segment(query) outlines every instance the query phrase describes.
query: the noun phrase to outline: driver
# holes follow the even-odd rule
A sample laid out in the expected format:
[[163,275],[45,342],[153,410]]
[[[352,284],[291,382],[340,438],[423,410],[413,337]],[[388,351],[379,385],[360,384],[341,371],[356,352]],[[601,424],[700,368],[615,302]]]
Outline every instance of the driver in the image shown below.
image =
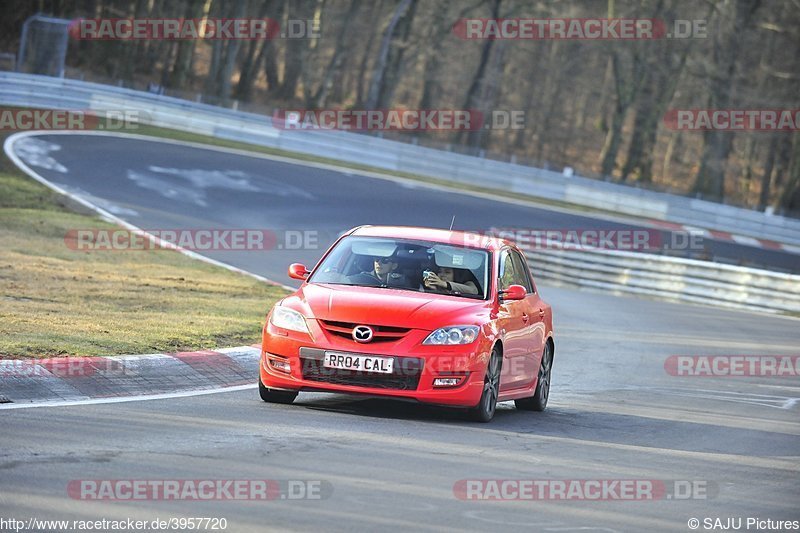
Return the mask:
[[407,277],[401,273],[397,272],[398,263],[394,257],[375,257],[373,261],[373,269],[369,272],[363,272],[362,275],[370,276],[376,280],[380,286],[402,286],[407,287],[409,284]]

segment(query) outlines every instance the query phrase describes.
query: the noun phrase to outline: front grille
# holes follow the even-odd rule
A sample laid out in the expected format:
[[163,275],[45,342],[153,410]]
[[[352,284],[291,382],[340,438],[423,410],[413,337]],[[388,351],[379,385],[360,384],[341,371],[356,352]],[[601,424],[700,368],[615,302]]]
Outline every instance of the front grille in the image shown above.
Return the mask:
[[305,348],[301,348],[300,357],[303,379],[312,381],[343,385],[399,390],[417,390],[421,373],[425,360],[409,357],[394,357],[393,370],[391,374],[374,373],[359,371],[329,368],[323,366],[322,361],[324,350]]
[[359,325],[367,325],[373,330],[374,334],[371,342],[389,342],[398,340],[405,336],[410,330],[409,328],[355,323],[323,320],[318,320],[322,328],[330,334],[345,338],[352,340],[352,332],[355,327]]

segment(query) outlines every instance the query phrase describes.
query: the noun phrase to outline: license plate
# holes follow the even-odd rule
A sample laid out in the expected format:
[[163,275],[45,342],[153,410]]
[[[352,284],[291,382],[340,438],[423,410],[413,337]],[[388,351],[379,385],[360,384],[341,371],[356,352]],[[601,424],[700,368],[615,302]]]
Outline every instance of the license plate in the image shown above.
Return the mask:
[[387,373],[392,373],[393,369],[393,358],[330,352],[325,352],[323,363],[324,367],[331,368],[351,370],[366,372]]

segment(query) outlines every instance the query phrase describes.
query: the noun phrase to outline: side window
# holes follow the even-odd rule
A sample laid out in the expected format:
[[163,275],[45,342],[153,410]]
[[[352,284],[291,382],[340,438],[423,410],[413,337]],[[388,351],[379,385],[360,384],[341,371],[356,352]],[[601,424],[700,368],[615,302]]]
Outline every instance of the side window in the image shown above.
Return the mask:
[[515,278],[514,284],[515,283],[523,286],[529,294],[533,292],[533,287],[531,281],[530,272],[524,259],[517,251],[511,251],[512,262],[514,266]]
[[528,292],[532,292],[532,286],[526,268],[524,261],[517,252],[510,250],[505,250],[501,257],[499,283],[499,290],[506,290],[509,286],[514,284],[524,286]]
[[500,290],[506,290],[510,285],[514,284],[514,272],[513,263],[509,251],[506,250],[502,252],[500,262],[499,281],[498,285]]

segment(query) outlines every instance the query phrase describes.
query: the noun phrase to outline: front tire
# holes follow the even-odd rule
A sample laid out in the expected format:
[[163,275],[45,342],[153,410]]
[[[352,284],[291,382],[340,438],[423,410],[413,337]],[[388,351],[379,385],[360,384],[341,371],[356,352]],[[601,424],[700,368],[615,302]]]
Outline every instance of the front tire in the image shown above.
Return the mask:
[[473,420],[485,423],[491,421],[496,411],[496,406],[498,397],[502,358],[499,348],[494,347],[485,375],[483,392],[478,405],[470,410],[470,415]]
[[553,348],[550,342],[546,342],[541,362],[537,382],[537,386],[532,397],[515,400],[515,405],[518,410],[538,411],[544,411],[547,405],[550,387],[553,356]]
[[259,375],[258,385],[259,383],[259,393],[261,398],[264,402],[284,404],[290,404],[294,401],[298,394],[298,391],[282,391],[268,388],[264,386]]

